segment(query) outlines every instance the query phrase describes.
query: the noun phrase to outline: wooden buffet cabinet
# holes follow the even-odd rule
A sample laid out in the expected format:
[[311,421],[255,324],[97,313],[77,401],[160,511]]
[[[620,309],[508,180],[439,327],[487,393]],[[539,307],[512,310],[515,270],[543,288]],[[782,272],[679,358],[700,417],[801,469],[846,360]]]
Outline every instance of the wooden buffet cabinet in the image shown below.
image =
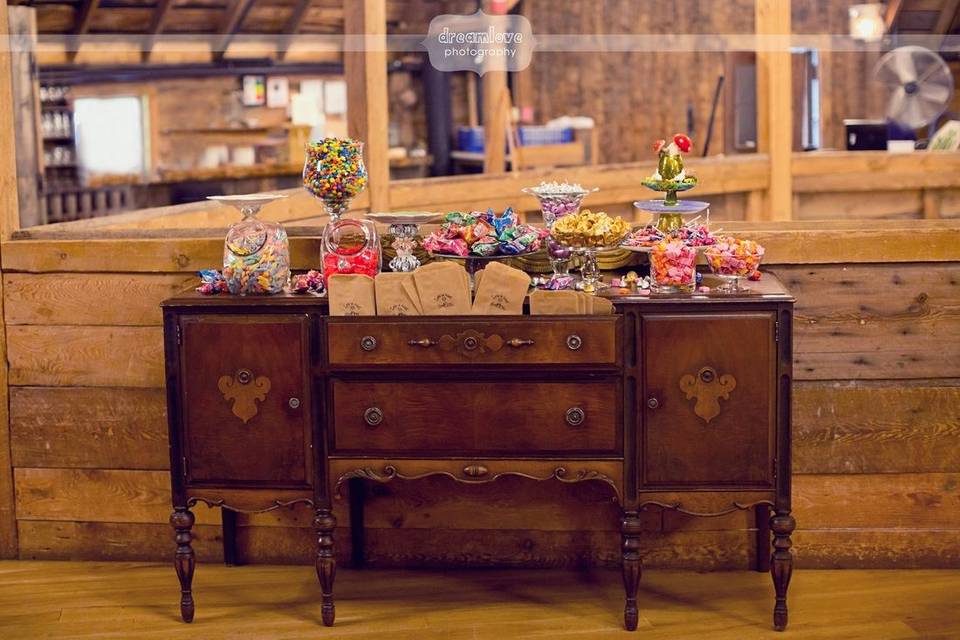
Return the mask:
[[191,292],[164,302],[165,347],[177,573],[181,584],[181,615],[189,623],[195,614],[191,586],[195,563],[191,545],[192,507],[200,503],[235,512],[261,512],[301,503],[314,509],[322,623],[333,625],[335,572],[332,501],[339,498],[345,483],[384,482],[443,475],[459,483],[488,483],[508,474],[553,483],[603,482],[615,493],[622,508],[622,558],[625,595],[624,627],[632,631],[638,624],[637,594],[641,572],[640,511],[654,508],[710,517],[745,508],[757,511],[758,570],[771,569],[775,590],[774,627],[781,631],[787,624],[786,593],[791,574],[790,429],[792,297],[767,274],[748,294],[651,297],[611,294],[617,313],[611,316],[328,317],[324,299],[286,295],[263,298],[205,297]]

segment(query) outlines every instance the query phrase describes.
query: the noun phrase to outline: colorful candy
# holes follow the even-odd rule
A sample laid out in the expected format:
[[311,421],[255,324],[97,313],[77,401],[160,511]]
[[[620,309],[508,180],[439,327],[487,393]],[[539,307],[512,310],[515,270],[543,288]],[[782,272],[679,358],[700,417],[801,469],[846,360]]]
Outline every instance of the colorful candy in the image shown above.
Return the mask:
[[498,216],[491,208],[484,212],[476,211],[469,214],[461,212],[452,212],[445,215],[440,229],[427,236],[422,242],[422,246],[429,252],[444,255],[466,256],[471,254],[480,256],[513,255],[534,252],[540,249],[542,240],[548,232],[530,225],[518,224],[517,216],[512,208],[508,208]]
[[310,293],[318,295],[324,293],[324,286],[322,272],[315,270],[311,270],[306,273],[293,276],[290,287],[291,293],[298,294],[305,294]]
[[223,277],[230,293],[237,295],[249,295],[272,294],[282,291],[289,279],[289,245],[286,232],[279,224],[260,221],[252,218],[247,218],[232,225],[226,237],[223,258]]
[[681,240],[688,246],[696,247],[703,246],[710,246],[716,243],[716,239],[707,226],[692,222],[665,235],[657,226],[650,225],[634,230],[624,242],[624,246],[635,247],[651,247],[659,243],[668,235],[673,238]]
[[357,195],[366,187],[368,177],[362,154],[362,143],[353,139],[325,138],[321,141],[308,143],[306,147],[306,159],[303,171],[303,185],[306,190],[321,200],[338,214],[347,207],[349,201]]
[[695,265],[696,259],[696,251],[678,239],[665,239],[653,247],[650,255],[651,289],[656,292],[691,292],[695,289],[696,275]]
[[764,254],[764,248],[752,240],[742,240],[731,237],[722,237],[717,243],[706,250],[705,255],[708,264],[712,272],[717,275],[726,276],[749,277],[758,272],[759,266]]
[[212,295],[220,293],[227,293],[229,290],[225,279],[220,271],[214,270],[201,270],[199,273],[201,284],[195,289],[200,293],[204,295]]

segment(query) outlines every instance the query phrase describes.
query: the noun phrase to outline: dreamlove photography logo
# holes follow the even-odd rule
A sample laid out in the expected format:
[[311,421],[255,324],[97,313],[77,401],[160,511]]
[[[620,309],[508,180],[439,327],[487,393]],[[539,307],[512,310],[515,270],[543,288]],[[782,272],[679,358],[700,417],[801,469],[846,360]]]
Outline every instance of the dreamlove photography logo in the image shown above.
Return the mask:
[[490,15],[478,11],[471,15],[454,15],[448,14],[437,16],[431,20],[427,36],[421,43],[427,51],[431,64],[440,71],[472,71],[481,75],[489,71],[521,71],[530,64],[535,43],[530,22],[526,17],[518,15]]

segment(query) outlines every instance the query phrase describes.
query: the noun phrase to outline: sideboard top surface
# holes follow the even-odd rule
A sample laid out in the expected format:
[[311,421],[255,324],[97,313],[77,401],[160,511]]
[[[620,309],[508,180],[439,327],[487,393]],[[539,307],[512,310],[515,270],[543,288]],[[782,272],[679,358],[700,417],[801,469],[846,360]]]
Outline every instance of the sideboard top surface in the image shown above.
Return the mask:
[[[711,288],[709,293],[640,295],[627,289],[609,288],[599,294],[609,299],[616,305],[634,305],[730,303],[794,302],[794,298],[780,281],[773,274],[765,272],[760,281],[744,281],[749,290],[735,294],[717,293],[713,290],[722,283],[710,274],[704,274],[703,284]],[[165,300],[161,306],[168,307],[230,307],[287,306],[294,307],[327,306],[327,298],[308,294],[301,295],[285,293],[263,296],[203,295],[191,289]]]

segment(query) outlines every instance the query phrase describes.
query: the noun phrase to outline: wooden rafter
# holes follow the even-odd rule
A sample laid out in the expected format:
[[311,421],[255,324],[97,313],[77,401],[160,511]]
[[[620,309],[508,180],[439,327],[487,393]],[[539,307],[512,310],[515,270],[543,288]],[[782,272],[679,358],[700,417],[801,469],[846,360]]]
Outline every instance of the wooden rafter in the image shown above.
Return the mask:
[[159,0],[156,9],[152,15],[150,24],[148,28],[147,35],[142,54],[142,60],[148,63],[156,40],[156,36],[162,33],[170,10],[173,5],[173,0]]
[[310,8],[311,0],[298,0],[281,34],[281,39],[277,54],[277,60],[283,61],[292,42],[301,29],[305,18]]
[[945,0],[937,21],[934,28],[933,33],[937,35],[943,35],[947,34],[955,19],[960,8],[960,0]]
[[73,31],[74,35],[81,35],[86,34],[89,30],[92,19],[100,3],[100,0],[84,0],[78,11],[78,14]]
[[219,32],[219,38],[216,43],[214,54],[215,59],[222,59],[231,41],[238,31],[252,4],[252,0],[233,0]]
[[889,0],[886,8],[885,21],[885,25],[887,32],[891,31],[896,21],[902,7],[903,0]]
[[[77,13],[77,17],[73,31],[73,35],[82,36],[88,32],[92,21],[93,16],[100,4],[100,0],[84,0]],[[75,49],[68,52],[68,59],[72,62],[77,58],[81,44],[78,40]]]

